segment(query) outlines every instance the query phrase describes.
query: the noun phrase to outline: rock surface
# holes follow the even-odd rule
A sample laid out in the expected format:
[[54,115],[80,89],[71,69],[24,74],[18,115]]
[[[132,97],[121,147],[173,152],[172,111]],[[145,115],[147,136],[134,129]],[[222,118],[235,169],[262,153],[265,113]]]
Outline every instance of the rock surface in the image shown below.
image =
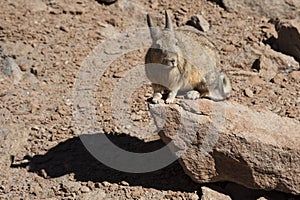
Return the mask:
[[250,188],[269,190],[276,190],[294,194],[300,194],[300,178],[294,174],[300,174],[300,134],[299,136],[300,125],[299,121],[281,117],[268,111],[254,111],[244,106],[234,103],[214,102],[207,100],[199,100],[198,102],[186,101],[182,101],[177,105],[166,106],[161,109],[166,111],[157,116],[166,117],[166,122],[163,129],[160,133],[161,138],[166,144],[172,140],[171,150],[178,156],[181,164],[187,174],[195,181],[201,183],[224,181],[228,181],[235,182]]
[[282,0],[262,0],[258,1],[248,0],[223,0],[222,2],[225,8],[229,11],[234,11],[240,13],[245,13],[258,15],[262,16],[273,17],[290,17],[299,16],[300,1],[296,0],[288,0],[290,1]]

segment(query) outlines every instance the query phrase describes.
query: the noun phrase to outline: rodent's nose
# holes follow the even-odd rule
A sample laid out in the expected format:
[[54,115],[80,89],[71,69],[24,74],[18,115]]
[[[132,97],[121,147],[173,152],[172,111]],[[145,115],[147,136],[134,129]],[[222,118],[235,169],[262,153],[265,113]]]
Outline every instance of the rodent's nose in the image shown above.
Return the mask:
[[173,58],[169,60],[170,63],[174,66],[175,66],[176,60]]

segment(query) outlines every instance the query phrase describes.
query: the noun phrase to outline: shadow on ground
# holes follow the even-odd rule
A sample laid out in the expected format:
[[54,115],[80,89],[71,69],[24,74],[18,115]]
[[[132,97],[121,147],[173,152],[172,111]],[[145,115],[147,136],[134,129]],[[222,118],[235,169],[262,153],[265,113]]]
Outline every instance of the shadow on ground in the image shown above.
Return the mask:
[[[132,186],[141,186],[147,188],[154,188],[160,190],[168,190],[188,192],[198,191],[199,196],[201,193],[201,185],[194,182],[185,174],[178,161],[177,161],[162,169],[153,172],[143,173],[127,173],[116,170],[106,166],[93,157],[85,147],[79,137],[74,137],[63,142],[52,148],[45,155],[37,155],[31,158],[27,158],[29,162],[25,164],[13,164],[10,166],[14,168],[23,167],[28,167],[29,171],[36,173],[41,176],[47,178],[56,178],[67,174],[74,173],[76,180],[81,181],[87,181],[100,182],[107,181],[111,183],[119,183],[122,181],[126,181]],[[225,183],[212,183],[205,185],[215,190],[231,196],[232,199],[246,199],[253,200],[263,196],[269,199],[281,200],[286,199],[292,199],[290,195],[274,191],[269,192],[261,190],[252,190],[233,183],[223,182]],[[126,150],[142,153],[150,152],[158,149],[164,146],[164,143],[160,140],[147,143],[135,138],[122,134],[120,135],[110,134],[105,135],[116,145]],[[97,134],[93,134],[89,135],[83,135],[80,137],[86,137],[95,140]]]
[[[31,158],[29,164],[29,171],[33,172],[45,177],[45,172],[48,178],[56,178],[67,174],[74,173],[76,180],[81,181],[89,181],[98,182],[107,181],[113,183],[119,183],[124,180],[133,186],[140,186],[162,190],[189,191],[196,191],[200,186],[191,181],[189,177],[185,175],[178,162],[176,161],[163,169],[157,171],[146,173],[127,173],[116,170],[106,166],[93,157],[85,147],[79,137],[74,137],[63,142],[52,148],[45,155],[37,155]],[[122,148],[130,151],[142,153],[153,151],[160,148],[164,145],[162,141],[157,141],[146,143],[136,138],[130,137],[126,135],[120,135],[108,134],[107,136],[113,143]],[[92,140],[96,139],[96,134],[92,135],[84,135],[80,137],[88,137]]]

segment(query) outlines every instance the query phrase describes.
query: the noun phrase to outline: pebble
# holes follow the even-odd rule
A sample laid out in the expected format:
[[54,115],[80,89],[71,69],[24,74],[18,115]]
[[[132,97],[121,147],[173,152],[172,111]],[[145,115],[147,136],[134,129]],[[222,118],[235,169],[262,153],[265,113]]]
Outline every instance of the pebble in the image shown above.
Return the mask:
[[245,96],[252,98],[254,95],[252,90],[248,88],[246,88],[244,92]]
[[201,31],[206,32],[210,29],[210,25],[208,21],[201,15],[195,15],[197,16],[192,16],[190,21],[187,23],[193,26]]
[[90,191],[90,188],[86,186],[82,186],[81,191],[84,193],[86,193]]
[[114,74],[113,73],[113,78],[124,78],[125,76],[124,72],[118,72]]
[[103,184],[102,185],[105,187],[107,187],[111,185],[109,182],[105,181],[101,183]]
[[69,28],[68,28],[65,26],[60,26],[59,29],[67,33],[69,32]]
[[31,130],[38,131],[39,129],[39,127],[37,126],[33,126],[31,129]]
[[267,200],[265,197],[261,197],[256,200]]
[[195,193],[194,193],[190,195],[190,199],[193,200],[198,200],[199,198],[199,196]]
[[95,183],[95,188],[101,188],[101,183]]
[[125,181],[121,181],[121,185],[125,186],[129,186],[129,183]]
[[236,50],[236,47],[234,45],[231,44],[223,46],[222,50],[228,52],[232,52]]

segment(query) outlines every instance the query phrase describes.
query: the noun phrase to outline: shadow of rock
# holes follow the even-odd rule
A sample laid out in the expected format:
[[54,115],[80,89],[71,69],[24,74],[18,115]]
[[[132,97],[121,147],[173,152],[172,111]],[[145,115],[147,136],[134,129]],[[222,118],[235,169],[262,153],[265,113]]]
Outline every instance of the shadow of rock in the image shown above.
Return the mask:
[[[55,178],[73,173],[76,180],[87,182],[87,181],[100,182],[107,181],[111,183],[119,183],[126,180],[131,186],[141,186],[147,188],[152,188],[160,190],[168,190],[188,192],[198,191],[198,195],[202,195],[201,186],[204,185],[214,190],[230,196],[233,199],[255,200],[261,197],[265,197],[268,199],[277,200],[293,199],[293,195],[289,195],[281,192],[273,191],[253,190],[237,184],[228,182],[209,183],[201,185],[193,182],[185,173],[177,160],[165,168],[152,172],[144,173],[128,173],[119,171],[111,168],[103,164],[93,157],[83,144],[80,137],[87,137],[94,141],[97,134],[90,134],[72,138],[60,143],[56,146],[52,148],[44,155],[36,155],[32,158],[26,157],[29,161],[28,163],[16,164],[12,163],[11,168],[27,167],[30,172],[36,173],[40,176],[46,178]],[[132,152],[143,153],[154,151],[166,145],[160,140],[146,143],[136,138],[123,134],[119,135],[111,134],[106,134],[110,141],[121,148]]]
[[96,0],[98,3],[106,5],[110,5],[116,2],[118,0]]
[[[119,183],[124,180],[133,186],[140,186],[164,190],[187,191],[194,191],[199,189],[199,185],[193,182],[183,171],[177,161],[162,169],[153,172],[143,173],[126,173],[111,168],[103,164],[93,157],[85,147],[79,137],[74,137],[63,142],[52,148],[45,155],[37,155],[31,158],[29,164],[29,171],[39,174],[41,176],[49,178],[56,178],[73,172],[77,181],[89,181],[98,182],[107,181],[113,183]],[[157,141],[146,143],[136,138],[133,138],[126,135],[119,135],[107,134],[107,137],[115,144],[125,150],[141,153],[150,152],[160,148],[164,145],[162,141]],[[82,135],[85,137],[90,137],[93,141],[95,134],[93,135]]]
[[222,8],[226,9],[224,4],[222,0],[209,0],[209,1],[214,3]]

